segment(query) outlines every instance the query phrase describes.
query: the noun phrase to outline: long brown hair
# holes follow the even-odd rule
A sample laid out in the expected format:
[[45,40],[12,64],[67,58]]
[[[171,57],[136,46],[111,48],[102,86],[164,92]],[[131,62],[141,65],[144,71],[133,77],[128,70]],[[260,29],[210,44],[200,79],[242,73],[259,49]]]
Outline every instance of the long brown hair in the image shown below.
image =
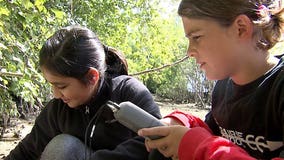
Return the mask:
[[178,13],[181,16],[192,18],[197,18],[202,19],[207,18],[212,19],[216,21],[223,26],[230,26],[233,22],[237,16],[243,14],[250,18],[253,23],[255,27],[254,34],[258,48],[262,49],[267,50],[273,47],[280,40],[281,36],[281,32],[283,24],[283,9],[281,0],[182,0],[179,6]]

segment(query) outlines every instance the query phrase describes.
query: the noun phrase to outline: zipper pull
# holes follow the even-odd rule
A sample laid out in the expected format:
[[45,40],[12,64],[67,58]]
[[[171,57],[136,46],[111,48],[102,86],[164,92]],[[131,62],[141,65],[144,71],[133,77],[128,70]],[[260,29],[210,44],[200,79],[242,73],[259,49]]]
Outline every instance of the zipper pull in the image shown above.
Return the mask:
[[85,114],[89,114],[89,107],[87,105],[85,108]]
[[92,129],[90,134],[90,138],[92,138],[94,133],[95,127],[96,127],[95,124],[92,126]]

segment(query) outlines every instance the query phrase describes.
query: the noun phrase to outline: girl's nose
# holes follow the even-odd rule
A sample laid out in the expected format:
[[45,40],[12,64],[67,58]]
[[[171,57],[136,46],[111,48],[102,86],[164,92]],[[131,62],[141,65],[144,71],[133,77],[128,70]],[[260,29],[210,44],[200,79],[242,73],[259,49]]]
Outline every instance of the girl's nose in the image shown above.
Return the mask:
[[196,53],[196,49],[194,49],[190,44],[187,51],[187,55],[190,57],[195,57]]
[[62,97],[62,94],[61,93],[56,87],[52,86],[53,94],[54,98],[58,99]]

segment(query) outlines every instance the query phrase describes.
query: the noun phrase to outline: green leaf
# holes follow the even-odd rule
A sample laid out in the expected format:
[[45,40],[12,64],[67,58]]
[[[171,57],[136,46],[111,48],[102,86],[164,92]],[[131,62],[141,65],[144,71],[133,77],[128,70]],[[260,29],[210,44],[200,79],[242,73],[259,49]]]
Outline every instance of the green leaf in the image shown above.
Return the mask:
[[1,51],[3,49],[8,49],[5,45],[0,42],[0,47]]
[[10,11],[8,9],[1,6],[0,9],[0,15],[4,15],[9,16],[10,15]]
[[8,81],[4,79],[3,81],[4,85],[8,85],[9,82]]
[[65,17],[65,13],[62,11],[55,9],[51,9],[51,11],[55,14],[56,18],[61,20]]
[[29,9],[33,7],[33,5],[30,0],[22,0],[22,5],[26,8],[24,9]]
[[35,0],[35,5],[38,9],[40,12],[47,10],[46,9],[44,5],[44,2],[45,4],[46,0]]

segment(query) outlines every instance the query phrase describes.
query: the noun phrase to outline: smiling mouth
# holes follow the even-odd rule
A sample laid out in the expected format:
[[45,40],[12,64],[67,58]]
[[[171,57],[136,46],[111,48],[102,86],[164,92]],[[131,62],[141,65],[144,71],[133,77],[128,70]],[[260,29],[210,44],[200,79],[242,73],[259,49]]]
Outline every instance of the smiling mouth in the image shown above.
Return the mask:
[[63,99],[61,100],[65,103],[68,103],[70,101],[68,100]]

